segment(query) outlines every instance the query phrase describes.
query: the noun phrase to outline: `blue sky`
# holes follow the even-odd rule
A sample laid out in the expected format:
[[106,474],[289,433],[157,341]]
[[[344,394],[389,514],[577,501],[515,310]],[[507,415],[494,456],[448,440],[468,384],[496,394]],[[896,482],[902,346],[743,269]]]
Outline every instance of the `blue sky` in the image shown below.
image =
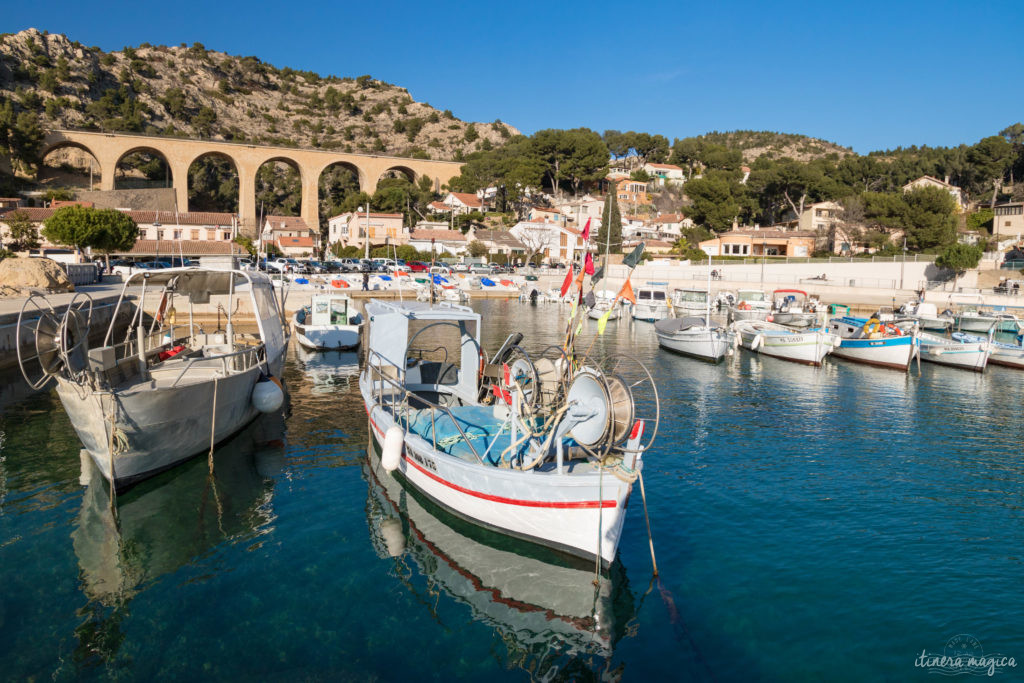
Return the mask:
[[491,121],[499,118],[529,133],[542,128],[630,129],[662,134],[671,139],[717,130],[754,129],[806,134],[837,142],[862,152],[899,146],[970,144],[1024,118],[1024,92],[1018,34],[1024,26],[1024,2],[863,2],[835,3],[705,2],[585,3],[570,1],[492,3],[352,2],[145,3],[55,2],[10,3],[4,10],[6,32],[36,27],[110,50],[141,43],[170,44],[201,42],[207,47],[239,55],[254,55],[271,64],[345,76],[370,75],[408,88],[413,97],[468,120]]

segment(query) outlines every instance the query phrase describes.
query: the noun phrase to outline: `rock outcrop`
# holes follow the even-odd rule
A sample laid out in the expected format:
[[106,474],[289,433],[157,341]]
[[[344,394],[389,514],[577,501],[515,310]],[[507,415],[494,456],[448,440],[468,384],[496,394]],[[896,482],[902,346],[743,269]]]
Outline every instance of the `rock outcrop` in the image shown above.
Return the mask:
[[25,296],[37,291],[43,291],[48,293],[73,291],[74,287],[64,271],[55,261],[47,258],[7,258],[0,261],[0,297]]

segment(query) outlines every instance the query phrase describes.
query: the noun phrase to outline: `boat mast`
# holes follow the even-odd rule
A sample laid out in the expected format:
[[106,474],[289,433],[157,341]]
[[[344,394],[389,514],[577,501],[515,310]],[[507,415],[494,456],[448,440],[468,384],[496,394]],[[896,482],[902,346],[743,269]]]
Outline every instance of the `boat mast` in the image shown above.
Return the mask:
[[710,328],[710,303],[711,281],[711,255],[709,251],[708,256],[707,279],[707,289],[705,298],[706,300],[706,312],[705,325]]

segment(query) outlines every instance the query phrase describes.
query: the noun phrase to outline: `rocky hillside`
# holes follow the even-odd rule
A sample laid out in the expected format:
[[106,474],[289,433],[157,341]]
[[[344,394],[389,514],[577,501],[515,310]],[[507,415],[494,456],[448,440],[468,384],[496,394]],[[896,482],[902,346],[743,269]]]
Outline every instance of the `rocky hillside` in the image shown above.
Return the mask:
[[762,156],[774,159],[786,157],[802,161],[809,161],[813,159],[836,155],[840,158],[854,154],[852,149],[827,141],[799,134],[791,134],[768,131],[742,131],[720,132],[716,131],[692,138],[696,140],[719,145],[742,152],[744,161],[751,162]]
[[460,120],[449,111],[439,111],[428,104],[414,101],[406,89],[365,76],[337,77],[271,66],[254,57],[239,57],[206,49],[203,45],[169,47],[146,44],[109,53],[60,36],[30,29],[0,36],[0,107],[11,103],[14,117],[25,111],[38,113],[43,127],[65,127],[195,137],[441,159],[458,159],[474,150],[495,147],[519,131],[502,123],[473,123]]

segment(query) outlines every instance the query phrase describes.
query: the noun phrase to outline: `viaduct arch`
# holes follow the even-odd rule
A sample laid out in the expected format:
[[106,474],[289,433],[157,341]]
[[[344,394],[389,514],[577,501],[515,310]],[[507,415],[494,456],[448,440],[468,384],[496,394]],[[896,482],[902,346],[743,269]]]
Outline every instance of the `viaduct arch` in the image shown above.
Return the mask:
[[389,171],[398,171],[418,181],[423,176],[429,177],[436,190],[461,173],[462,164],[458,162],[415,159],[367,154],[351,154],[325,150],[255,145],[251,144],[127,134],[64,130],[50,130],[45,138],[42,151],[43,156],[55,149],[67,146],[77,147],[91,153],[101,167],[101,190],[114,190],[114,172],[119,161],[130,152],[140,149],[157,152],[165,158],[169,167],[179,209],[185,211],[188,207],[188,170],[193,162],[203,156],[214,153],[227,157],[234,163],[239,179],[239,217],[241,227],[248,235],[256,236],[258,219],[255,195],[256,172],[264,162],[280,160],[290,163],[299,169],[302,185],[301,217],[314,231],[319,229],[318,202],[318,186],[321,173],[329,166],[342,163],[356,170],[361,191],[373,194],[379,179]]

